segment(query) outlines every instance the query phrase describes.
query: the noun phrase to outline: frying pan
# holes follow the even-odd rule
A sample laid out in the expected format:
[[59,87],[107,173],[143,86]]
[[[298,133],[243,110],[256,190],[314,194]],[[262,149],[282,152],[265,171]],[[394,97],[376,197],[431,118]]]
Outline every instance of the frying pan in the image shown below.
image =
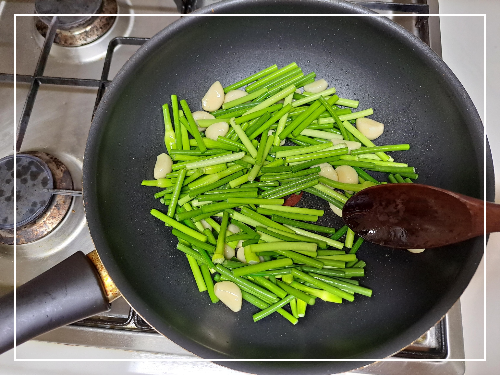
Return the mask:
[[[153,198],[151,188],[140,187],[140,180],[151,178],[156,155],[164,152],[161,107],[173,93],[189,102],[194,111],[208,87],[217,79],[225,86],[275,63],[282,66],[294,61],[306,72],[314,71],[333,85],[342,97],[359,99],[363,108],[374,107],[373,119],[385,122],[387,131],[376,143],[385,144],[408,142],[413,147],[399,158],[418,169],[420,182],[483,199],[483,175],[487,176],[486,199],[493,200],[493,168],[488,149],[487,168],[483,168],[483,127],[474,105],[453,73],[427,46],[397,25],[382,17],[308,17],[303,14],[368,14],[367,9],[344,2],[284,0],[236,1],[218,4],[200,13],[233,13],[248,14],[289,12],[303,16],[186,17],[171,25],[151,39],[125,64],[108,89],[95,115],[87,143],[84,166],[84,198],[88,223],[96,247],[104,265],[124,297],[155,329],[186,349],[206,359],[356,359],[360,361],[278,362],[255,361],[221,362],[226,366],[253,373],[276,374],[323,374],[348,371],[397,352],[418,338],[443,317],[465,289],[481,260],[485,238],[477,238],[417,255],[365,243],[357,254],[368,264],[363,284],[374,290],[373,298],[358,297],[354,302],[340,305],[317,303],[295,327],[276,315],[253,324],[251,316],[256,309],[245,303],[241,312],[235,314],[221,304],[211,305],[206,295],[197,292],[184,256],[175,249],[177,240],[163,224],[149,216],[150,208],[162,209]],[[71,296],[73,309],[90,314],[106,309],[107,303],[95,288],[68,281],[64,291],[83,290],[82,296]],[[24,326],[40,317],[30,308],[34,319],[19,320],[25,310],[18,306],[18,343],[29,338]],[[299,205],[329,209],[326,203],[305,194]],[[330,214],[319,223],[338,227],[341,223]],[[44,326],[65,323],[57,311]],[[18,291],[18,302],[31,293],[20,287]],[[59,269],[58,280],[82,266],[71,266],[71,271],[63,272]],[[93,310],[78,302],[86,298]],[[77,317],[66,315],[66,324]],[[79,275],[80,279],[89,280],[89,275]],[[8,316],[4,307],[0,315]]]

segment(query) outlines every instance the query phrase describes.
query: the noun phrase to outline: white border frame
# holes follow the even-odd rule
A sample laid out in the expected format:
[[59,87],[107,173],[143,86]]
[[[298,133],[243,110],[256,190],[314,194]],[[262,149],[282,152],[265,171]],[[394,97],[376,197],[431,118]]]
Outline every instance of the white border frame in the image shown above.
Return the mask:
[[[188,361],[193,362],[214,362],[237,361],[267,361],[280,362],[297,361],[318,362],[341,361],[365,361],[378,362],[382,361],[399,362],[443,362],[443,359],[428,359],[424,360],[400,358],[366,359],[245,359],[213,359],[189,358],[155,359],[151,358],[137,359],[67,359],[17,359],[16,333],[16,318],[17,244],[14,245],[14,362],[31,362],[35,361],[48,362],[56,361],[63,362],[79,361],[90,362],[135,362],[139,361],[156,362]],[[483,142],[484,152],[484,196],[486,202],[486,135],[487,131],[486,120],[486,45],[486,14],[431,14],[427,16],[448,17],[482,17],[484,24],[484,43],[483,47],[484,51],[483,97],[484,99],[483,114],[484,136]],[[17,108],[16,104],[17,82],[16,76],[17,72],[17,17],[34,17],[34,14],[14,14],[14,118],[13,125],[14,129],[13,142],[15,151],[17,131]],[[486,296],[486,240],[484,246],[484,359],[448,359],[444,361],[461,361],[482,362],[486,361]],[[241,14],[237,15],[227,14],[189,14],[182,17],[217,17],[278,16],[305,16],[298,14]],[[306,15],[312,17],[386,17],[386,14],[327,14],[321,15]],[[179,17],[179,14],[102,14],[102,16],[135,17],[151,16],[160,17]],[[14,191],[16,187],[17,161],[14,157]],[[74,16],[74,14],[48,14],[45,16]],[[415,16],[406,14],[398,14],[398,17]],[[484,222],[486,223],[486,204],[484,210]],[[14,208],[16,205],[16,195],[14,195]],[[16,214],[14,210],[14,222],[16,222]],[[486,226],[485,224],[484,234],[486,239]],[[16,236],[16,230],[14,226],[14,239]]]

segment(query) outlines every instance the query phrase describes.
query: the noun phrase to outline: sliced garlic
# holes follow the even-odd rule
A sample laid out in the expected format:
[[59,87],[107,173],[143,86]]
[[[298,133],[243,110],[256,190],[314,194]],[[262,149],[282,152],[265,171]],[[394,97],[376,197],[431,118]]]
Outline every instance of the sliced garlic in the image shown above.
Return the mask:
[[356,127],[364,136],[370,140],[373,140],[379,137],[383,133],[384,129],[384,124],[373,120],[368,118],[357,118],[356,121]]
[[[215,117],[211,114],[207,112],[203,111],[197,111],[192,113],[193,118],[198,126],[198,120],[205,119],[215,119]],[[201,127],[199,126],[197,127],[200,132],[204,132],[206,129],[206,127]]]
[[171,158],[168,154],[164,153],[163,153],[159,155],[158,154],[154,170],[154,178],[157,179],[163,178],[169,173],[172,171],[172,165],[173,163]]
[[361,147],[361,143],[359,142],[353,141],[349,141],[337,139],[330,139],[329,141],[333,143],[335,145],[341,144],[345,144],[348,148],[349,152],[353,150],[358,149]]
[[318,166],[321,168],[319,175],[330,179],[335,181],[339,181],[338,178],[337,172],[335,170],[329,163],[323,163]]
[[211,230],[212,228],[206,221],[202,219],[201,221],[200,219],[201,225],[202,223],[203,228]]
[[206,137],[213,140],[217,140],[218,136],[224,136],[228,133],[229,129],[229,125],[225,122],[219,122],[211,125],[207,128],[206,129],[205,133]]
[[224,255],[225,259],[229,259],[228,260],[234,257],[235,255],[235,250],[233,248],[226,244],[224,248]]
[[[268,133],[269,137],[271,135],[275,135],[275,131],[273,130],[269,130]],[[280,140],[280,146],[282,146],[286,143],[286,139],[282,140]]]
[[424,249],[406,249],[410,252],[415,253],[421,253],[426,250]]
[[207,112],[203,111],[196,111],[192,113],[193,118],[197,124],[197,120],[204,119],[215,119],[215,116]]
[[202,99],[202,108],[206,111],[210,112],[219,109],[222,105],[224,101],[224,91],[222,86],[219,81],[216,81],[209,89],[205,95]]
[[305,92],[316,93],[326,90],[328,86],[328,82],[322,78],[304,86],[303,88]]
[[214,287],[214,292],[217,297],[228,307],[234,312],[237,312],[241,310],[242,302],[242,294],[240,289],[237,285],[230,281],[223,281],[215,284]]
[[238,99],[247,95],[248,95],[248,93],[244,91],[240,90],[231,90],[225,94],[224,102],[222,103],[225,103]]
[[340,217],[342,217],[342,209],[341,209],[334,205],[330,203],[329,204],[329,205],[331,209],[334,213]]
[[355,169],[350,166],[346,165],[342,165],[336,168],[336,172],[338,177],[338,181],[343,183],[354,184],[358,184],[359,180],[358,175]]
[[244,251],[244,247],[238,247],[236,251],[237,256],[236,254],[237,259],[241,261],[241,262],[247,264]]
[[227,228],[229,231],[235,234],[240,232],[240,228],[237,226],[233,224],[229,224]]

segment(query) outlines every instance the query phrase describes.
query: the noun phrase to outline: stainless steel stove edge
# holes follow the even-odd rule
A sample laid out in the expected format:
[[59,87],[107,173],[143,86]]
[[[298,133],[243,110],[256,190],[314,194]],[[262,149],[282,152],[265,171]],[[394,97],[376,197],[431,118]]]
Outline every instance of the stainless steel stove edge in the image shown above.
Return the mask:
[[[63,344],[89,346],[126,351],[142,352],[146,356],[160,360],[170,360],[174,359],[187,361],[198,358],[191,353],[183,349],[167,338],[156,333],[136,332],[121,330],[119,332],[108,329],[73,326],[66,326],[39,336],[35,340]],[[421,375],[433,374],[448,375],[463,375],[465,370],[463,337],[462,333],[460,300],[454,305],[446,315],[445,323],[448,346],[448,351],[446,359],[433,361],[425,360],[410,360],[398,358],[380,361],[361,369],[351,371],[352,374],[371,375],[398,375],[402,374]],[[109,352],[111,360],[114,352]]]

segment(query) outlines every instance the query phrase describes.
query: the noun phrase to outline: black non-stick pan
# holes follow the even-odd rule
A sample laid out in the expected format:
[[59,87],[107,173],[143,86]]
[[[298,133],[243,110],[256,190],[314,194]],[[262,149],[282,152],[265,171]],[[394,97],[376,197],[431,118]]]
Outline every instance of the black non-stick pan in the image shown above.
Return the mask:
[[[363,8],[343,2],[317,1],[229,1],[201,11],[205,13],[293,13],[301,16],[212,16],[186,17],[166,28],[142,47],[119,72],[108,89],[96,113],[88,139],[84,163],[84,198],[88,223],[95,245],[106,268],[127,301],[158,331],[188,350],[204,358],[216,359],[360,359],[356,362],[331,361],[302,364],[295,362],[223,362],[233,368],[261,374],[324,374],[346,371],[399,351],[416,339],[442,318],[463,292],[481,260],[485,239],[477,238],[455,245],[414,254],[365,243],[357,254],[368,264],[363,284],[374,290],[372,298],[361,296],[352,303],[335,304],[318,302],[295,327],[277,315],[253,324],[251,316],[256,310],[247,303],[237,315],[221,304],[211,304],[206,294],[197,291],[184,255],[175,249],[177,240],[164,225],[149,214],[151,208],[163,209],[152,196],[153,189],[140,186],[142,179],[151,179],[156,155],[164,151],[161,106],[174,94],[188,102],[195,111],[201,108],[200,99],[214,81],[220,80],[224,87],[272,64],[283,66],[294,61],[306,72],[312,71],[335,87],[341,97],[359,99],[362,108],[375,108],[373,118],[386,124],[386,131],[377,144],[411,143],[411,149],[398,158],[417,168],[420,182],[483,199],[483,175],[487,175],[487,200],[493,197],[493,172],[489,155],[484,169],[483,128],[475,107],[462,86],[448,67],[422,42],[384,17],[350,16],[325,16],[329,14],[369,14]],[[299,205],[329,210],[326,203],[305,194]],[[342,223],[329,213],[322,223],[338,227]]]

